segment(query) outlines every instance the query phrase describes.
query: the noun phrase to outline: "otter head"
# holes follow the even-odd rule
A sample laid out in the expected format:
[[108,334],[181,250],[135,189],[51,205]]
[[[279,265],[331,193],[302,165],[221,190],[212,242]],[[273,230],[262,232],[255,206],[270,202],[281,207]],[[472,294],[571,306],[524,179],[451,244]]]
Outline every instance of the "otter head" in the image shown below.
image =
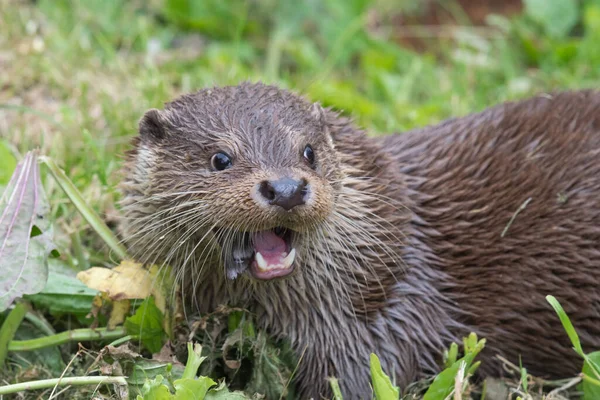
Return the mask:
[[[160,259],[164,262],[185,263],[192,258],[209,258],[216,253],[229,280],[247,274],[256,279],[267,280],[286,276],[295,270],[308,249],[304,246],[311,231],[317,230],[332,212],[341,179],[339,164],[322,108],[286,91],[261,84],[243,84],[238,86],[208,89],[180,97],[161,110],[151,109],[141,119],[136,151],[132,153],[125,191],[124,210],[128,219],[139,221],[138,232],[131,233],[130,245],[141,244],[140,250],[133,256]],[[154,244],[144,241],[143,235],[153,237]]]

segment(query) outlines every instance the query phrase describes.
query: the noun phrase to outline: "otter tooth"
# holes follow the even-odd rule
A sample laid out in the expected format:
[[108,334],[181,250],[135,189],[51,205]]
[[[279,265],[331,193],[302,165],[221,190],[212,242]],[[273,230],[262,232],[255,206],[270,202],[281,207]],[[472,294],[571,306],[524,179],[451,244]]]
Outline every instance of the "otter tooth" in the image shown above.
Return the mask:
[[283,260],[282,263],[284,268],[289,268],[292,264],[295,258],[295,254],[296,254],[295,248],[293,248],[289,253]]
[[255,259],[259,268],[262,270],[266,270],[265,271],[269,269],[269,265],[268,264],[260,252],[256,252],[255,257]]

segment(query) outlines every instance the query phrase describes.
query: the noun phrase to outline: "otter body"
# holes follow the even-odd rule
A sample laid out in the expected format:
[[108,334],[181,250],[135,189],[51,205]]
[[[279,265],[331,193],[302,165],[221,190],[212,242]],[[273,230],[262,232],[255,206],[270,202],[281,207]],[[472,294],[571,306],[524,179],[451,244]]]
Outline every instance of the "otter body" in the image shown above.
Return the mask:
[[349,120],[289,92],[261,84],[243,84],[235,87],[215,88],[180,97],[160,111],[151,109],[140,122],[140,134],[126,164],[123,185],[124,233],[133,255],[143,261],[171,263],[185,288],[185,300],[201,312],[209,312],[221,304],[245,307],[255,314],[260,327],[289,342],[302,359],[295,377],[301,398],[329,396],[328,376],[338,377],[345,398],[370,398],[368,354],[375,352],[401,387],[424,375],[438,372],[443,349],[472,331],[487,339],[481,370],[483,374],[501,375],[496,353],[516,362],[520,358],[529,371],[543,377],[569,377],[582,366],[545,296],[555,294],[573,320],[587,352],[600,347],[600,96],[592,91],[569,92],[501,105],[483,112],[419,130],[383,137],[368,137]]

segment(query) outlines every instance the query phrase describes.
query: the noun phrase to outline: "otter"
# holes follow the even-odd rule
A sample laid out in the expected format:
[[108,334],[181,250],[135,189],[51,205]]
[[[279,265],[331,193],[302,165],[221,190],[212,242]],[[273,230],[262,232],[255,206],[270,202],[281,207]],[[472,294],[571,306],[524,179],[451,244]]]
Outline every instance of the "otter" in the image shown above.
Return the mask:
[[161,110],[150,109],[139,122],[139,131],[125,164],[122,185],[123,232],[132,255],[142,262],[171,264],[184,288],[185,302],[205,314],[222,304],[245,307],[255,315],[258,326],[277,338],[287,340],[300,359],[295,380],[301,398],[331,396],[327,377],[336,376],[346,399],[370,398],[369,353],[377,353],[384,369],[403,388],[412,381],[439,371],[443,349],[472,331],[487,339],[480,369],[482,376],[503,373],[495,354],[523,363],[530,373],[543,377],[569,377],[578,371],[583,361],[574,353],[555,313],[544,297],[555,294],[573,320],[587,352],[600,347],[600,93],[590,90],[568,91],[502,104],[478,113],[407,132],[385,136],[369,136],[343,114],[276,86],[247,82],[237,86],[208,88],[176,98]]

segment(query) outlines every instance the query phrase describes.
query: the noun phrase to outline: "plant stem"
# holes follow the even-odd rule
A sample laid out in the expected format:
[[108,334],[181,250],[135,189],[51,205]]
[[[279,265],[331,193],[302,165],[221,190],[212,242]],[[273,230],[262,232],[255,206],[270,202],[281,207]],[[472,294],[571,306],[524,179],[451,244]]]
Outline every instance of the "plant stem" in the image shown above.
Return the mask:
[[119,338],[109,344],[109,346],[111,346],[115,347],[120,345],[125,342],[136,339],[139,339],[139,337],[135,335],[128,335]]
[[74,231],[70,236],[73,250],[75,258],[77,261],[77,268],[80,270],[87,270],[90,266],[88,261],[87,261],[79,232],[80,231]]
[[581,376],[583,380],[588,382],[597,386],[600,386],[600,381],[589,376],[584,374],[581,374]]
[[328,378],[333,394],[333,399],[336,400],[343,400],[343,398],[339,384],[338,379],[334,378],[335,377],[331,377],[329,378]]
[[64,172],[57,166],[51,158],[42,155],[39,160],[46,165],[59,185],[80,213],[116,255],[122,259],[127,258],[126,250],[113,233],[104,222],[90,206],[86,203],[81,194]]
[[40,317],[37,313],[33,312],[29,312],[25,315],[25,319],[33,325],[43,333],[47,335],[52,335],[56,334],[49,322],[42,317]]
[[65,386],[70,385],[74,386],[108,384],[115,384],[126,385],[127,383],[124,377],[120,376],[115,377],[113,376],[88,376],[84,377],[74,377],[58,378],[26,382],[4,386],[0,386],[0,395],[9,394],[24,391],[49,388],[57,386]]
[[9,350],[10,344],[17,330],[25,316],[28,310],[28,308],[25,303],[18,302],[10,312],[0,328],[0,368],[2,368],[6,359]]
[[60,345],[72,341],[87,341],[110,340],[118,339],[126,335],[126,332],[124,328],[117,328],[110,331],[105,328],[92,329],[86,328],[84,329],[79,329],[62,332],[57,334],[29,340],[17,341],[11,341],[8,345],[8,351],[28,351],[48,347]]
[[202,347],[199,343],[193,344],[189,341],[187,344],[188,355],[187,362],[181,379],[192,379],[196,376],[198,369],[201,364],[206,358],[201,356],[202,351]]

